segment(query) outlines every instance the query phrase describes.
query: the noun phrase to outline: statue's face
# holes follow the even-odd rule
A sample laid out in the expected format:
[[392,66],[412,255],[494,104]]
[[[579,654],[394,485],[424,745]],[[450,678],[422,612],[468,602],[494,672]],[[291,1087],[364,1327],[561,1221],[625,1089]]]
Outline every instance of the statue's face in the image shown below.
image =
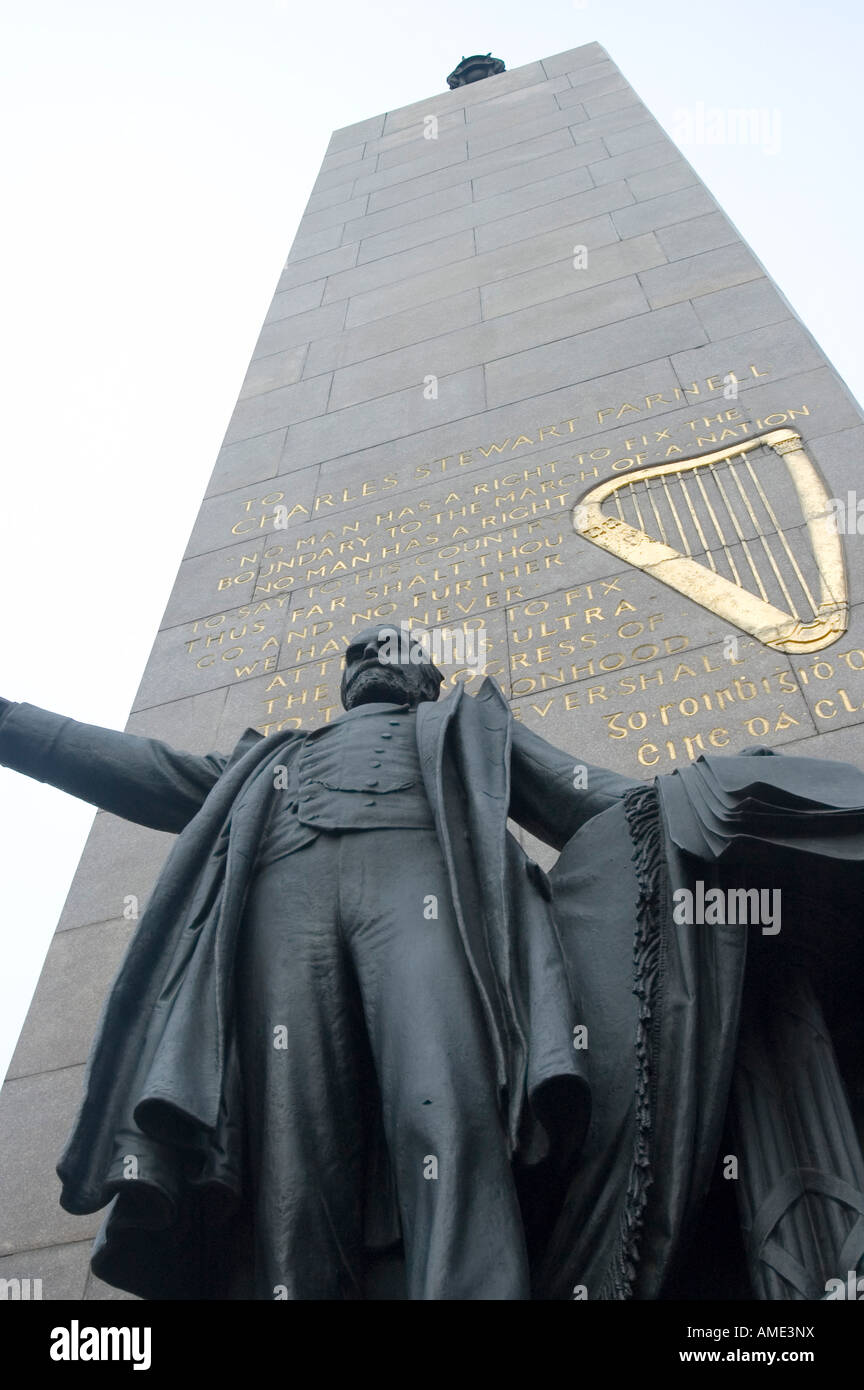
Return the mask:
[[425,655],[418,643],[401,641],[399,628],[383,624],[363,631],[355,636],[346,651],[344,672],[340,691],[343,707],[347,710],[364,703],[385,702],[414,705],[426,700],[436,700],[443,677],[440,672]]

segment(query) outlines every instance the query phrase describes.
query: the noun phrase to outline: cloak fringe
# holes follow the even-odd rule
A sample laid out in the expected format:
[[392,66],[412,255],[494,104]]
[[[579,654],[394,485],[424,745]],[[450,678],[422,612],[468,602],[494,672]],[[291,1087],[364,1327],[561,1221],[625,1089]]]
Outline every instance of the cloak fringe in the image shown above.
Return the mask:
[[635,1041],[636,1068],[635,1087],[635,1134],[633,1158],[620,1220],[617,1245],[598,1296],[600,1300],[625,1301],[633,1296],[648,1189],[653,1181],[650,1145],[652,1125],[651,1084],[652,1024],[656,1023],[655,1015],[660,969],[661,932],[660,927],[660,899],[662,866],[660,821],[658,796],[654,784],[643,784],[627,791],[623,798],[624,811],[634,846],[632,857],[639,885],[634,940],[634,993],[640,1002]]

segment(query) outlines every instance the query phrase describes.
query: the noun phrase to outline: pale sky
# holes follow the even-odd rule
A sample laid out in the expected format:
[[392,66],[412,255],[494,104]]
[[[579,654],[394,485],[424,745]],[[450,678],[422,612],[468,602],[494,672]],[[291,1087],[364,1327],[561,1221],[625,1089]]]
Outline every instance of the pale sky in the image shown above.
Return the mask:
[[[712,109],[760,108],[767,137],[758,145],[682,143],[686,155],[859,399],[864,399],[861,74],[864,69],[864,7],[856,0],[817,5],[799,0],[536,0],[300,4],[298,0],[38,0],[5,2],[0,49],[2,164],[0,366],[5,444],[0,486],[0,693],[94,723],[123,728],[264,315],[333,129],[446,90],[445,76],[464,54],[490,51],[512,68],[596,39],[674,139],[682,132],[681,110],[710,121]],[[65,794],[0,769],[0,1075],[4,1074],[94,813]]]

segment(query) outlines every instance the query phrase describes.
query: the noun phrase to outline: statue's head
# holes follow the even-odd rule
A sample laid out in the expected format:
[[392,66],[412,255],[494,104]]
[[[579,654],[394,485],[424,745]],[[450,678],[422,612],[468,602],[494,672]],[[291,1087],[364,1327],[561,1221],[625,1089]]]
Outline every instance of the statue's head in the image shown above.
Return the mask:
[[415,706],[421,702],[437,700],[444,676],[433,663],[421,642],[410,634],[404,626],[383,623],[363,630],[353,637],[345,653],[345,664],[340,693],[343,707],[347,710],[364,703],[375,702],[390,702]]

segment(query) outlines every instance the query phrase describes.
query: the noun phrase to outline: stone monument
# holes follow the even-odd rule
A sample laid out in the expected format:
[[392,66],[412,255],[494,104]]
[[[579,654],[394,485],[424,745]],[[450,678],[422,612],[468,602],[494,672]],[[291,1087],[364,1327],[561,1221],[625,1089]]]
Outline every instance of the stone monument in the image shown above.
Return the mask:
[[[835,1043],[850,1094],[847,1130],[860,1114],[860,1043],[844,1032],[850,1004],[830,962],[813,962],[796,926],[825,904],[847,952],[855,956],[857,783],[814,783],[810,805],[847,840],[843,872],[833,870],[827,828],[808,894],[795,894],[796,817],[806,801],[801,781],[776,769],[796,758],[730,758],[731,783],[698,773],[720,755],[776,751],[802,759],[856,760],[864,692],[861,610],[846,555],[856,531],[855,466],[864,435],[859,407],[705,188],[598,44],[507,71],[490,54],[463,58],[441,94],[335,132],[264,325],[126,729],[195,756],[227,755],[240,739],[325,729],[339,717],[344,658],[359,634],[400,625],[457,640],[443,669],[445,697],[461,682],[479,709],[493,706],[486,677],[499,683],[519,739],[566,751],[572,789],[607,767],[625,788],[677,771],[671,854],[721,858],[728,838],[774,827],[796,956],[778,988],[785,1002],[767,1039],[758,1030],[761,997],[747,998],[732,1111],[747,1153],[779,1143],[763,1102],[773,1057],[797,1057],[810,1071],[822,1018],[810,988],[815,975],[840,1021]],[[103,809],[97,815],[0,1100],[0,1276],[41,1279],[44,1298],[123,1297],[88,1270],[100,1216],[61,1209],[55,1167],[75,1116],[99,1010],[173,842],[173,827],[145,830]],[[732,1296],[750,1297],[745,1265],[763,1297],[816,1297],[793,1207],[812,1192],[786,1193],[764,1231],[762,1207],[782,1177],[767,1160],[744,1196],[716,1162],[720,1132],[698,1130],[685,1063],[651,1104],[665,1115],[667,1143],[706,1144],[687,1199],[719,1233],[738,1210],[750,1246],[739,1251],[718,1238],[717,1266],[701,1277]],[[520,1197],[550,1244],[541,1297],[699,1297],[699,1272],[683,1254],[673,1272],[650,1231],[641,1246],[628,1237],[665,1197],[657,1154],[649,1188],[639,1145],[650,1128],[638,1103],[619,1115],[601,1104],[591,1123],[620,1129],[625,1179],[609,1222],[617,1237],[596,1265],[569,1261],[577,1216],[555,1228],[528,1176]],[[586,947],[583,988],[593,968],[633,976],[633,929],[644,928],[636,983],[652,979],[648,927],[657,910],[647,861],[619,870],[629,887],[616,957],[601,968]],[[553,868],[555,853],[512,825],[542,890],[547,869],[561,898],[586,903],[597,886],[585,863],[616,873],[609,842]],[[687,1036],[706,1057],[742,1000],[734,931],[725,935],[716,1016],[705,1006]],[[840,1211],[814,1217],[854,1267],[861,1255],[848,1223],[862,1174],[851,1168],[818,1188]],[[636,994],[613,1023],[645,1053]],[[580,1201],[599,1195],[601,1148],[583,1160]],[[820,1156],[811,1107],[787,1142]],[[817,1055],[826,1096],[840,1084],[832,1055]],[[700,881],[683,869],[668,882],[697,901]],[[770,907],[752,953],[770,960]],[[714,1059],[730,1065],[735,1043],[726,1033]],[[734,1131],[720,1158],[736,1160]],[[631,800],[630,830],[646,808]]]

